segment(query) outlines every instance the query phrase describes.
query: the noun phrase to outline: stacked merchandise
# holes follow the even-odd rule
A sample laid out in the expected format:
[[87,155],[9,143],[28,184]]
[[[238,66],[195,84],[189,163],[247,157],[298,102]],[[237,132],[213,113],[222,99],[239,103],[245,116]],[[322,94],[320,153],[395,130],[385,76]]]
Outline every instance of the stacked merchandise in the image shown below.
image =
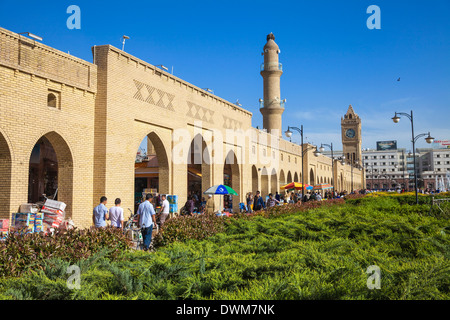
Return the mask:
[[65,203],[53,200],[47,200],[41,210],[41,213],[46,214],[43,218],[43,228],[50,229],[58,229],[64,220],[65,216],[65,211],[66,205]]
[[44,232],[45,234],[45,231],[43,222],[45,214],[43,212],[39,212],[35,214],[34,225],[34,232],[37,233]]
[[9,219],[0,219],[0,240],[6,238],[8,234],[9,230]]
[[176,195],[167,195],[167,199],[170,205],[170,209],[169,209],[170,214],[173,214],[178,212],[178,196]]
[[12,215],[12,219],[11,230],[17,232],[18,232],[26,234],[33,233],[35,228],[35,223],[36,213],[16,213]]

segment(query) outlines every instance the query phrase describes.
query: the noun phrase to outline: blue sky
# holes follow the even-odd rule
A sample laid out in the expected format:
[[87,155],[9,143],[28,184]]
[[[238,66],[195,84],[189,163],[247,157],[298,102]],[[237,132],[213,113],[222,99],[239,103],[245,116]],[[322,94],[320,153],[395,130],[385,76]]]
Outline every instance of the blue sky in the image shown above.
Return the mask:
[[[363,122],[363,148],[374,148],[377,140],[398,140],[399,147],[411,148],[410,125],[407,118],[395,126],[391,119],[395,111],[407,112],[414,109],[416,134],[430,131],[436,139],[450,139],[450,0],[415,1],[411,0],[281,1],[232,1],[133,1],[128,5],[122,1],[0,1],[0,26],[15,32],[31,32],[44,37],[43,43],[92,62],[91,46],[109,44],[121,48],[121,37],[125,34],[132,38],[126,42],[126,51],[154,65],[163,64],[173,70],[175,75],[201,88],[212,88],[218,96],[234,103],[238,98],[243,107],[254,113],[253,126],[263,126],[258,101],[263,95],[263,82],[258,70],[264,58],[260,55],[268,33],[273,32],[280,47],[284,72],[281,82],[281,95],[287,102],[283,120],[283,127],[303,125],[308,142],[316,144],[332,142],[337,150],[341,148],[340,119],[351,103]],[[78,5],[81,10],[81,30],[70,30],[65,26],[69,16],[66,12],[68,5]],[[381,30],[369,30],[365,24],[369,16],[366,11],[371,4],[381,8]],[[293,141],[297,143],[301,139],[294,134]],[[427,147],[422,139],[417,146]]]

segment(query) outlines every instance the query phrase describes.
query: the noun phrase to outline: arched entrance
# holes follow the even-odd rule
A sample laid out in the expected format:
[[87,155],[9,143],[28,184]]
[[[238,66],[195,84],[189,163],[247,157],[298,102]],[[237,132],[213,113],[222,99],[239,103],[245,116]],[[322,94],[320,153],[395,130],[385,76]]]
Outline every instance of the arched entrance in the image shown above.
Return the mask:
[[269,193],[269,175],[267,170],[264,166],[261,172],[261,194],[263,197],[264,199]]
[[193,197],[193,199],[197,208],[201,205],[203,194],[211,185],[211,161],[207,146],[202,136],[199,133],[193,140],[190,147],[187,165],[187,195]]
[[281,192],[285,192],[281,190],[281,187],[287,184],[286,181],[286,179],[285,174],[283,170],[280,171],[279,184],[277,190],[277,191]]
[[271,192],[274,196],[276,192],[279,191],[279,182],[277,177],[277,173],[275,169],[272,169],[270,180],[271,187],[269,188],[271,189],[270,192],[270,194]]
[[286,180],[287,184],[289,183],[292,183],[293,181],[292,175],[290,171],[288,171],[287,178],[287,182]]
[[236,191],[239,196],[224,196],[223,199],[225,208],[233,207],[233,212],[239,212],[239,200],[241,196],[240,179],[240,173],[239,166],[236,155],[233,151],[230,151],[225,159],[223,174],[224,176],[224,185],[231,187],[235,191]]
[[29,168],[28,203],[35,203],[44,200],[44,195],[48,197],[66,203],[65,213],[67,218],[72,216],[73,180],[73,160],[71,151],[65,140],[61,136],[55,132],[50,132],[40,138],[36,143],[30,155]]
[[313,169],[310,169],[310,180],[309,184],[312,185],[316,184],[315,183],[315,180],[314,173]]
[[0,132],[0,195],[0,218],[9,218],[10,214],[11,186],[11,158],[12,160],[10,149],[6,140]]
[[144,138],[137,152],[135,163],[135,213],[139,204],[143,199],[145,193],[169,194],[169,166],[168,157],[163,143],[159,137],[154,131]]
[[252,168],[252,192],[254,196],[258,190],[258,173],[257,169],[255,165],[253,165]]
[[294,175],[294,181],[292,182],[300,182],[298,173],[296,172]]

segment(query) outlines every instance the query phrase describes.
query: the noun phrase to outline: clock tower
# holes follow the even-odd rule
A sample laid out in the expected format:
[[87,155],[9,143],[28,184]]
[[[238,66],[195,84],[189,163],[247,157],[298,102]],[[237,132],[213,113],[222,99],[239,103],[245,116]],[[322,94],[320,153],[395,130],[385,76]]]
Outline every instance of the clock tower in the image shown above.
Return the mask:
[[343,153],[348,164],[361,164],[362,158],[362,148],[361,125],[361,120],[359,116],[355,113],[352,106],[350,105],[347,112],[341,120],[342,135]]

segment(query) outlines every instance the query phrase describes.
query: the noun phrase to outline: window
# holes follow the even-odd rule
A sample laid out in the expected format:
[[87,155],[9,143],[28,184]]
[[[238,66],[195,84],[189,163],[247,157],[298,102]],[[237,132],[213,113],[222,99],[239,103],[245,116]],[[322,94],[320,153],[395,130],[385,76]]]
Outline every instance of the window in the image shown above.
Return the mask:
[[377,159],[377,156],[373,156],[373,159]]
[[49,92],[47,96],[47,106],[51,108],[57,108],[58,106],[58,102],[57,93],[55,92]]

